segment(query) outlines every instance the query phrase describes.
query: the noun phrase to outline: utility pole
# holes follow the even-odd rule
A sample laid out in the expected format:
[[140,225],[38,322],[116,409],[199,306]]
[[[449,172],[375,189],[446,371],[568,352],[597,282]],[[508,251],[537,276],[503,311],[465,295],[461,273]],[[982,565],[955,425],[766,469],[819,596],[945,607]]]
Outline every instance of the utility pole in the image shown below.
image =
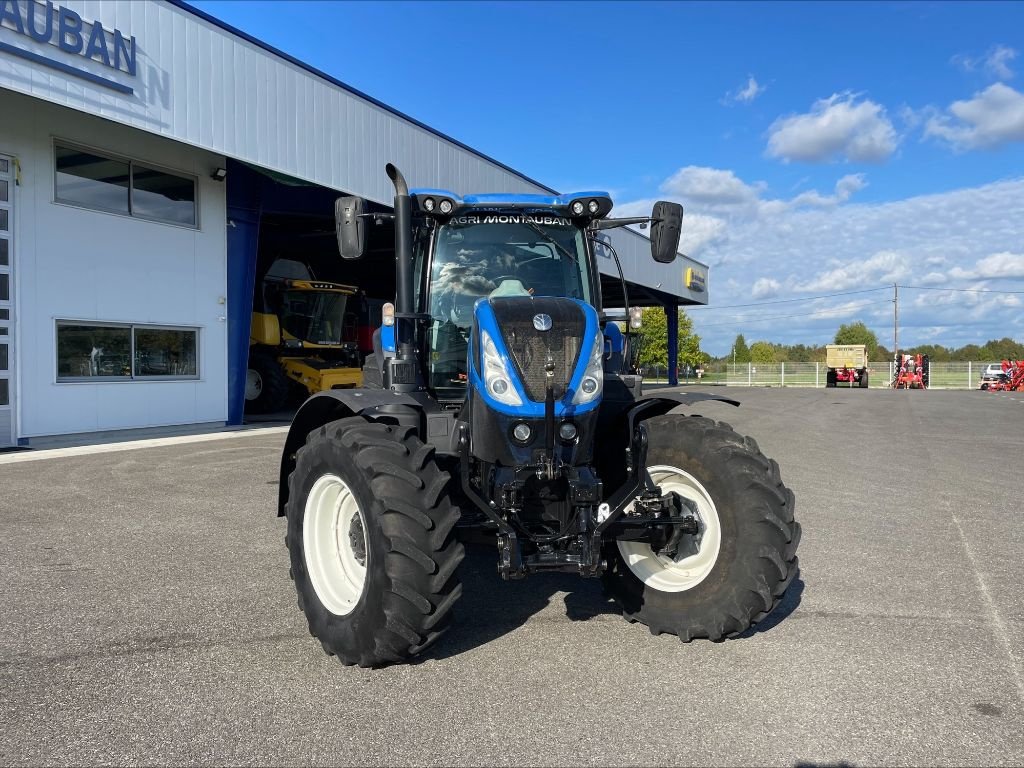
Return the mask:
[[894,354],[898,354],[898,285],[894,283]]

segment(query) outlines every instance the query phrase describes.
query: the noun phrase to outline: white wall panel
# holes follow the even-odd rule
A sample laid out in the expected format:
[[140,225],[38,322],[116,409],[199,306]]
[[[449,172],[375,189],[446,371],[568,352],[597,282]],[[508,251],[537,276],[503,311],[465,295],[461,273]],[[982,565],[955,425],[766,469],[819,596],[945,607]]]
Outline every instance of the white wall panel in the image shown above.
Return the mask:
[[[18,360],[20,437],[125,428],[220,421],[227,419],[227,363],[226,306],[218,302],[226,293],[226,228],[225,185],[209,179],[209,169],[223,164],[225,158],[21,95],[0,90],[0,150],[17,156],[21,166],[16,249]],[[196,230],[53,203],[53,137],[193,175],[198,179],[200,229]],[[200,328],[200,380],[56,383],[55,321],[59,319],[141,323],[196,327]]]

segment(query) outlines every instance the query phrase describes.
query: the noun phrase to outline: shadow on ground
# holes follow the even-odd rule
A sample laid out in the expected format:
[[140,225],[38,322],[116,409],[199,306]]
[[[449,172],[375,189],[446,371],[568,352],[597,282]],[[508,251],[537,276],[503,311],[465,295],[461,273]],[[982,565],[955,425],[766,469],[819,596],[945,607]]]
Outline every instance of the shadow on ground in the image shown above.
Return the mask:
[[[564,593],[565,616],[571,621],[586,621],[602,615],[621,616],[621,610],[615,602],[604,594],[600,579],[583,578],[569,573],[536,574],[517,581],[503,581],[497,573],[497,551],[492,547],[476,544],[467,544],[465,558],[460,568],[463,594],[455,608],[457,629],[447,633],[417,661],[452,657],[486,644],[521,627],[533,616],[548,606],[556,595]],[[739,639],[748,638],[770,630],[795,611],[801,601],[804,583],[798,574],[780,603],[769,616],[740,635]]]

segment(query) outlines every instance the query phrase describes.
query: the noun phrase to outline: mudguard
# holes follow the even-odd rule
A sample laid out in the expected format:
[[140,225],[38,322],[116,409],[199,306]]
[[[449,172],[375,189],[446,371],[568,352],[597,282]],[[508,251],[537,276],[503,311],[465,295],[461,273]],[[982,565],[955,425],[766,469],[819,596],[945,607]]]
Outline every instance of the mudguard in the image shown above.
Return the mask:
[[310,432],[325,424],[338,419],[361,414],[373,419],[388,416],[397,419],[403,416],[419,418],[421,404],[408,395],[381,389],[340,389],[321,392],[306,400],[295,415],[289,430],[282,457],[279,478],[278,516],[283,516],[288,497],[288,478],[295,466],[295,453],[301,448]]
[[632,424],[639,420],[660,416],[681,405],[692,405],[697,402],[710,401],[719,401],[736,407],[740,407],[740,402],[726,397],[707,393],[695,392],[669,392],[669,393],[646,395],[640,397],[628,410],[627,414],[632,434]]

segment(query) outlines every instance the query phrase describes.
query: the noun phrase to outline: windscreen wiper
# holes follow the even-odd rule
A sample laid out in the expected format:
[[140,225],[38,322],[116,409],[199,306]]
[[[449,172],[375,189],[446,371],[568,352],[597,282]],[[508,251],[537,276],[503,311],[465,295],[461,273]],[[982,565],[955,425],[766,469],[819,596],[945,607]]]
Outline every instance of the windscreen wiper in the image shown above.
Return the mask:
[[526,220],[523,223],[543,238],[548,242],[555,246],[559,253],[568,258],[576,264],[578,261],[577,257],[560,243],[542,229],[534,222]]

